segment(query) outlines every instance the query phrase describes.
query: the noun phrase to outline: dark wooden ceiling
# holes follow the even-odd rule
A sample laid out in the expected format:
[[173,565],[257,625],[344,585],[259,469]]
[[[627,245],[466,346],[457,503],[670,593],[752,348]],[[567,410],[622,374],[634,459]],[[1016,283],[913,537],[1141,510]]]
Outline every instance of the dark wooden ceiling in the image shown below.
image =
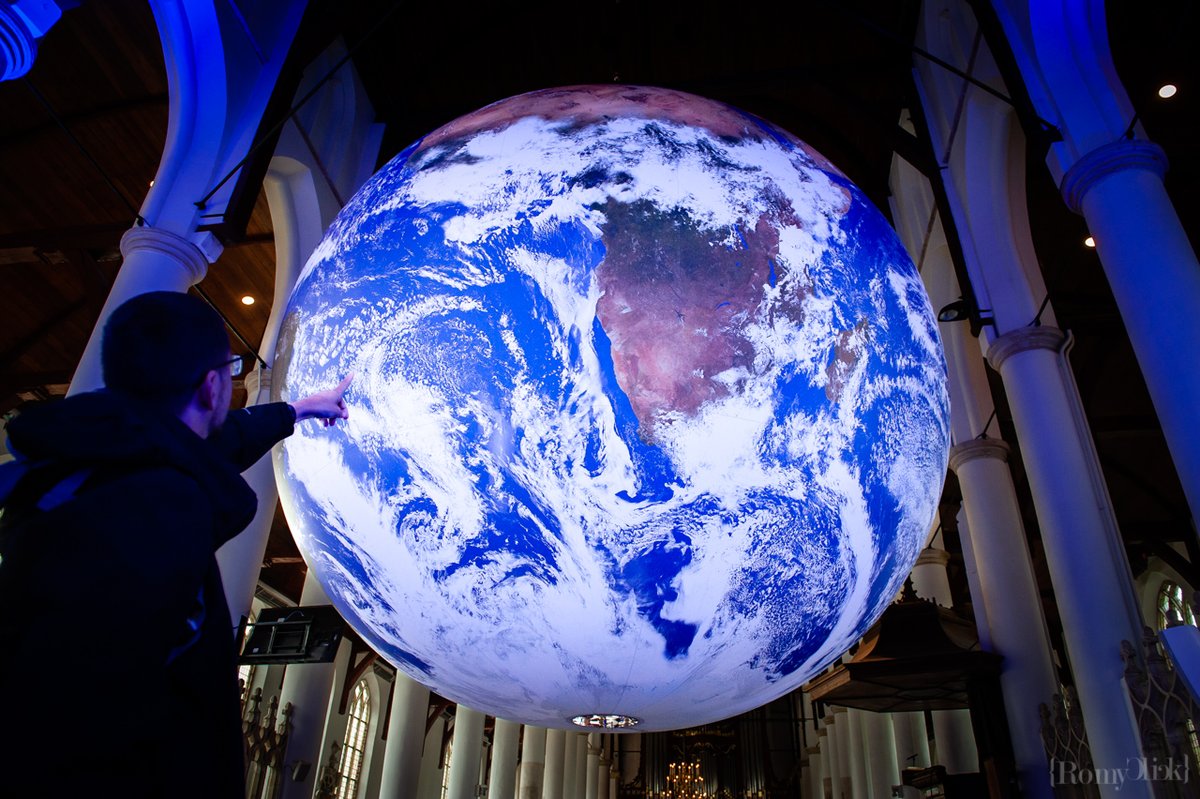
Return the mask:
[[[312,0],[296,58],[318,51],[339,35],[350,50],[385,131],[380,163],[439,125],[490,102],[539,87],[615,81],[673,87],[732,103],[792,131],[835,162],[886,212],[888,168],[893,150],[906,144],[896,131],[901,109],[910,106],[909,71],[918,0],[812,0],[756,9],[705,0],[643,3],[615,0],[591,4],[584,15],[570,4],[500,2],[466,10],[385,0]],[[42,42],[34,70],[24,79],[0,84],[0,376],[0,413],[63,394],[120,264],[119,238],[132,223],[156,169],[166,135],[168,94],[153,14],[143,0],[88,1],[69,11]],[[1060,324],[1076,333],[1074,367],[1135,569],[1170,540],[1194,543],[1187,507],[1096,253],[1083,247],[1084,223],[1064,207],[1044,165],[1034,156],[1029,164],[1029,200],[1035,245]],[[1164,146],[1173,164],[1166,183],[1190,231],[1199,219],[1194,192],[1200,161],[1193,143],[1200,86],[1190,39],[1197,29],[1197,6],[1189,0],[1111,0],[1108,11],[1116,64],[1150,137]],[[270,218],[259,188],[245,232],[237,231],[200,286],[247,342],[257,350],[270,312],[274,256]],[[263,580],[297,598],[304,568],[278,513]],[[997,383],[998,428],[1016,439]],[[1180,95],[1168,103],[1153,94],[1167,79],[1180,86]],[[1024,495],[1036,552],[1036,520]],[[1018,451],[1013,474],[1024,491]],[[259,299],[250,307],[239,302],[247,294]]]

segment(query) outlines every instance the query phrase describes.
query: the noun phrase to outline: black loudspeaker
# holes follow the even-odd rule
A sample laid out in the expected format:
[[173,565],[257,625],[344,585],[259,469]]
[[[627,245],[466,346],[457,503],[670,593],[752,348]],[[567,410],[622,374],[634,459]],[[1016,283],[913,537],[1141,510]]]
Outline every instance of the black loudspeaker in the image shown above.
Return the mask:
[[281,663],[324,663],[333,661],[345,629],[343,619],[332,605],[264,609],[253,624],[248,625],[248,635],[238,660],[240,664]]

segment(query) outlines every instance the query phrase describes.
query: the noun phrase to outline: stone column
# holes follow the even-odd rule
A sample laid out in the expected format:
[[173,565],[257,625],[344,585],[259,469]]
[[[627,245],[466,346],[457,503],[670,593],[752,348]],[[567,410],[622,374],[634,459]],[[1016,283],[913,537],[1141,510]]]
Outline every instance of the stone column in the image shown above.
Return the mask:
[[477,799],[479,782],[484,718],[484,714],[458,703],[455,713],[455,721],[452,740],[451,757],[447,795],[448,799]]
[[968,709],[945,710],[932,713],[934,736],[937,752],[937,763],[945,767],[949,775],[979,772],[978,752]]
[[113,310],[134,296],[155,291],[185,292],[205,277],[208,265],[216,260],[223,248],[210,233],[194,234],[195,241],[164,228],[144,226],[131,228],[123,235],[120,245],[123,261],[95,327],[74,374],[68,395],[94,390],[103,385],[100,351],[103,327]]
[[406,799],[417,794],[429,701],[429,689],[397,671],[393,684],[392,704],[388,722],[388,730],[383,759],[379,799]]
[[864,743],[864,739],[862,718],[864,712],[855,708],[848,708],[845,718],[848,722],[848,728],[847,732],[851,779],[851,795],[853,799],[870,799],[870,786],[868,780],[866,759],[867,755]]
[[601,741],[599,733],[589,733],[587,737],[585,783],[585,799],[598,799],[599,765],[601,750]]
[[[274,519],[278,498],[271,457],[269,452],[243,473],[243,477],[256,494],[257,506],[254,518],[246,528],[217,551],[217,558],[230,615],[236,623],[241,616],[249,614],[262,565],[271,526]],[[244,383],[248,394],[247,406],[255,405],[269,400],[271,385],[271,372],[258,365],[246,376]]]
[[[946,766],[950,773],[971,773],[978,770],[977,748],[968,710],[932,711],[939,764]],[[944,550],[927,547],[921,554],[913,571],[914,587],[922,597],[950,609],[953,605],[946,567],[950,557]]]
[[543,788],[543,778],[545,767],[546,729],[525,724],[523,731],[519,783],[519,799],[541,799]]
[[1200,514],[1200,429],[1195,422],[1196,409],[1200,407],[1200,371],[1190,367],[1200,349],[1200,263],[1162,182],[1168,163],[1163,149],[1148,141],[1119,139],[1090,151],[1071,166],[1061,182],[1063,197],[1070,208],[1083,215],[1096,242],[1096,250],[1116,300],[1194,518]]
[[576,799],[586,799],[588,743],[589,734],[579,732],[576,749],[576,762],[574,792]]
[[545,747],[545,765],[542,795],[543,799],[563,799],[563,780],[565,741],[567,731],[560,729],[551,729],[546,732]]
[[[610,745],[611,747],[611,735],[606,736],[602,734],[601,754],[597,766],[597,795],[598,799],[608,799],[610,795],[610,772],[612,763]],[[608,737],[607,743],[603,740]]]
[[0,81],[14,80],[28,73],[36,57],[37,43],[61,17],[63,11],[74,7],[77,3],[70,0],[13,0],[5,4],[0,4]]
[[900,784],[900,778],[896,755],[896,743],[891,716],[885,713],[861,712],[860,719],[866,751],[867,775],[871,797],[890,798],[892,786]]
[[988,359],[1002,377],[1021,445],[1069,656],[1095,767],[1119,769],[1141,757],[1141,746],[1124,685],[1120,641],[1139,642],[1142,624],[1132,588],[1132,577],[1069,368],[1062,353],[1066,338],[1060,330],[1044,327],[1018,329],[998,338],[989,348]]
[[577,799],[575,788],[577,766],[576,762],[577,752],[582,735],[574,731],[567,731],[565,737],[564,744],[563,795],[564,799]]
[[945,608],[952,608],[953,602],[946,567],[949,561],[949,555],[944,549],[927,547],[920,553],[912,572],[913,588],[921,599],[932,601]]
[[892,718],[898,768],[903,769],[910,766],[924,769],[931,765],[930,755],[923,711],[892,713]]
[[804,782],[807,799],[824,799],[823,787],[824,779],[824,766],[820,743],[827,737],[819,730],[817,734],[818,745],[807,747],[805,751],[808,759],[807,778]]
[[488,784],[488,799],[514,799],[516,791],[517,754],[520,730],[520,723],[496,718],[494,730],[492,761]]
[[1047,761],[1041,738],[1039,704],[1050,704],[1058,686],[1039,592],[1023,530],[1019,506],[1008,465],[1009,445],[997,439],[976,439],[953,446],[950,456],[950,468],[956,473],[963,496],[963,511],[967,519],[965,541],[970,540],[976,565],[978,592],[975,601],[985,611],[993,648],[1004,657],[1000,680],[1022,795],[1034,799],[1050,799],[1053,793],[1047,777]]
[[840,781],[835,787],[835,797],[842,799],[853,799],[853,779],[854,775],[851,763],[850,748],[852,744],[852,740],[849,734],[849,721],[846,707],[835,706],[831,708],[835,721],[833,725],[833,732],[836,737],[837,771]]
[[[328,753],[321,750],[331,698],[335,686],[336,670],[335,663],[315,663],[311,664],[291,664],[287,666],[280,692],[280,708],[291,702],[293,708],[292,725],[284,771],[282,796],[286,799],[308,799],[312,794],[319,771]],[[314,605],[327,604],[329,600],[313,574],[309,573],[302,589],[301,605]],[[302,774],[304,779],[296,780],[294,776]]]

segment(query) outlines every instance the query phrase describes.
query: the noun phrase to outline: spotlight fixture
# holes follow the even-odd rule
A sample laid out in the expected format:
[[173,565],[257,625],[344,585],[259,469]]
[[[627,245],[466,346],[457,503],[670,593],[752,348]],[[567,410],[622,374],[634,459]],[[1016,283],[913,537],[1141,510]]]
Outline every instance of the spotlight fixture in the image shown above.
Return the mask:
[[1178,90],[1174,84],[1168,83],[1160,87],[1157,93],[1160,98],[1167,99],[1174,97]]
[[939,322],[953,322],[965,320],[971,317],[965,299],[959,297],[959,299],[946,305],[938,312],[937,317]]
[[241,304],[248,306],[255,304],[255,298],[250,295],[246,295],[241,298]]
[[1084,239],[1084,245],[1089,248],[1095,248],[1096,244],[1094,237],[1089,236]]

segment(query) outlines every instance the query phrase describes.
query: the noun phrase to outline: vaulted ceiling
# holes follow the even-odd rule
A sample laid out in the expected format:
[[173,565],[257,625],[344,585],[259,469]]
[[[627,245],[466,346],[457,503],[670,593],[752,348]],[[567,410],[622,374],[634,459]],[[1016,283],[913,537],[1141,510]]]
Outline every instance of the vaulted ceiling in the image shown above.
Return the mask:
[[[887,213],[887,175],[893,150],[920,159],[897,125],[902,108],[911,107],[910,66],[919,1],[821,0],[760,7],[711,2],[605,0],[580,9],[570,4],[497,2],[467,10],[383,0],[313,0],[292,58],[302,65],[338,35],[350,51],[386,132],[379,163],[439,125],[493,101],[533,89],[570,84],[619,82],[667,86],[719,99],[767,118],[798,135],[840,167]],[[128,229],[156,171],[166,134],[169,92],[151,8],[142,0],[88,1],[67,12],[44,40],[31,74],[0,88],[0,413],[63,394],[120,264],[119,237]],[[1099,261],[1084,245],[1084,221],[1065,209],[1044,165],[1034,156],[1029,164],[1029,200],[1035,245],[1060,324],[1077,335],[1073,365],[1135,568],[1169,541],[1194,541],[1185,502]],[[1200,84],[1189,38],[1197,31],[1197,6],[1187,0],[1111,1],[1107,9],[1117,67],[1150,137],[1164,146],[1172,162],[1167,187],[1190,231],[1200,219],[1194,188],[1200,165],[1194,144]],[[244,228],[229,233],[225,251],[200,285],[250,349],[258,349],[266,325],[273,282],[274,244],[265,200],[259,191]],[[297,598],[304,569],[280,518],[272,537],[264,579]],[[998,428],[1015,439],[997,382]],[[1169,79],[1181,88],[1171,102],[1157,100],[1155,89]],[[253,306],[240,303],[243,294],[259,298]],[[1023,479],[1018,456],[1014,465],[1019,487]]]

